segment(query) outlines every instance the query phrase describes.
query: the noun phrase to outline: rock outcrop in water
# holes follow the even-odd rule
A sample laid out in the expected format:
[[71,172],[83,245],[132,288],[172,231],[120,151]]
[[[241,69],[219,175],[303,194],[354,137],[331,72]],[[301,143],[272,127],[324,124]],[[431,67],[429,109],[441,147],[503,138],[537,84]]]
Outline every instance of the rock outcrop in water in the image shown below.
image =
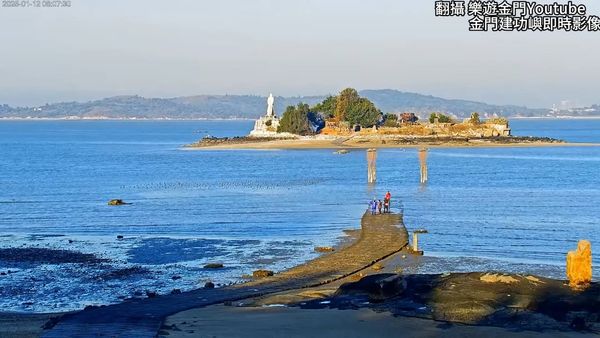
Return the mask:
[[95,279],[104,281],[111,280],[119,280],[129,278],[132,276],[149,274],[150,270],[144,267],[138,266],[131,267],[123,268],[106,272],[95,277]]
[[203,138],[197,142],[186,146],[192,148],[213,147],[211,146],[231,145],[239,145],[255,143],[259,142],[280,141],[286,138],[260,137],[255,137],[241,136],[220,138],[208,136]]
[[127,203],[125,202],[121,199],[113,199],[108,202],[109,207],[110,206],[114,206],[127,205],[132,203]]
[[68,250],[53,249],[45,248],[2,248],[0,251],[0,262],[10,265],[21,264],[63,264],[68,263],[93,264],[107,262],[108,260],[96,257],[95,255]]
[[221,263],[209,263],[205,265],[204,264],[204,269],[220,269],[224,267],[225,266]]

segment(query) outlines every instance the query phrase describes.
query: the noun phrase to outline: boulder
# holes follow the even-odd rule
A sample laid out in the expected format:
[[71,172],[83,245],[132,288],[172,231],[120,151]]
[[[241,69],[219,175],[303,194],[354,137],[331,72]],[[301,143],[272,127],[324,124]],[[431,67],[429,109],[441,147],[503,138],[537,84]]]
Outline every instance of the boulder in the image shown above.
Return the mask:
[[391,274],[380,274],[367,276],[356,282],[345,283],[339,287],[335,294],[336,296],[345,295],[366,295],[371,301],[379,301],[400,295],[402,293],[406,290],[407,286],[406,280],[401,275]]
[[476,302],[468,300],[466,301],[461,301],[436,303],[434,307],[434,311],[432,315],[434,320],[443,321],[457,322],[474,325],[495,313],[496,309],[491,305],[484,302]]
[[264,270],[260,269],[262,270],[257,270],[253,272],[253,278],[264,278],[269,277],[274,275],[274,272],[269,270]]
[[215,286],[215,284],[209,281],[210,282],[206,282],[204,286],[204,288],[209,289],[213,289]]
[[384,268],[384,266],[378,263],[377,263],[373,265],[372,268],[373,270],[378,271],[383,270]]
[[224,267],[225,266],[221,263],[209,263],[203,266],[205,267],[203,268],[208,269],[219,269]]

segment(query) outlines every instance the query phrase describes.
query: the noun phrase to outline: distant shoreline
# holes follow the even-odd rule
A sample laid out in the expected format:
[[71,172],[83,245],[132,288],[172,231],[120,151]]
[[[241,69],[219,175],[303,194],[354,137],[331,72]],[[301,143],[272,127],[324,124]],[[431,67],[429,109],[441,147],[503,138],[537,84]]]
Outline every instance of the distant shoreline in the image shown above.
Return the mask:
[[600,116],[556,116],[552,117],[544,116],[542,117],[509,117],[509,119],[514,120],[584,120],[588,119],[593,120],[600,119]]
[[0,122],[5,121],[254,121],[254,119],[246,118],[125,118],[121,118],[95,117],[91,118],[79,117],[69,117],[51,118],[33,117],[29,118],[17,117],[0,117]]
[[[54,117],[50,118],[42,117],[0,117],[0,122],[5,121],[254,121],[255,119],[242,117],[238,118],[171,118],[167,117],[163,118],[153,118],[131,117]],[[600,119],[600,116],[563,116],[549,117],[545,116],[543,117],[509,117],[509,119],[516,120],[595,120]]]

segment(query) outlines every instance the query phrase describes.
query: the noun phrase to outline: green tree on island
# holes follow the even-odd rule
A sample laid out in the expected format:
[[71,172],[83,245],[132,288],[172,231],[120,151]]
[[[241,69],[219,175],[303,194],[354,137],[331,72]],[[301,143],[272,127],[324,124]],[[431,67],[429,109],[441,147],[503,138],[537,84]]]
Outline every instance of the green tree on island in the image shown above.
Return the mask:
[[337,96],[333,96],[329,95],[323,102],[319,103],[312,108],[312,111],[317,112],[322,114],[324,118],[333,118],[335,115]]
[[346,88],[340,92],[338,96],[328,96],[323,102],[318,104],[313,107],[313,111],[319,112],[326,118],[335,118],[336,122],[347,122],[352,125],[358,124],[364,127],[370,127],[379,123],[382,119],[383,114],[370,100],[360,97],[357,91],[352,88]]
[[288,106],[285,111],[280,122],[277,132],[286,132],[295,134],[300,135],[308,135],[313,133],[309,117],[310,111],[309,105],[300,102],[297,106]]
[[348,107],[346,114],[346,120],[352,125],[360,125],[363,127],[371,127],[378,124],[381,120],[383,115],[381,111],[369,100],[365,98],[359,98]]
[[439,123],[452,123],[454,122],[451,117],[448,116],[440,113],[432,113],[429,118],[429,122],[431,123],[435,123],[436,122],[436,118]]
[[392,113],[388,113],[384,115],[384,123],[383,125],[387,127],[396,127],[398,124],[398,115]]
[[343,121],[347,121],[347,116],[351,108],[355,106],[358,101],[360,97],[358,93],[355,89],[351,88],[346,88],[340,92],[340,94],[336,97],[336,101],[334,115],[337,122]]

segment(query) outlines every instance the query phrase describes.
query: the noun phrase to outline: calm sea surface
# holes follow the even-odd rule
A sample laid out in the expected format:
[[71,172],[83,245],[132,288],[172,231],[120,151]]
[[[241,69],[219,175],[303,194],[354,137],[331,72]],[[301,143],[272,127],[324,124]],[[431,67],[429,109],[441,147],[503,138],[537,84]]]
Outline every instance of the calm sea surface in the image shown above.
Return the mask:
[[[600,243],[600,147],[481,148],[473,149],[432,149],[429,154],[429,185],[419,185],[419,165],[416,150],[390,149],[378,153],[378,182],[373,188],[366,185],[366,157],[364,151],[354,151],[346,155],[335,155],[329,150],[243,151],[191,151],[180,148],[206,135],[223,136],[245,135],[251,129],[253,121],[1,121],[0,126],[0,247],[33,247],[77,250],[113,260],[108,263],[91,265],[71,264],[24,264],[0,262],[0,272],[12,272],[0,277],[0,309],[7,311],[53,311],[82,308],[86,305],[110,303],[147,289],[168,292],[176,287],[185,290],[201,286],[208,280],[223,283],[240,280],[240,276],[258,268],[281,270],[314,257],[313,246],[335,244],[344,229],[356,228],[369,199],[391,190],[396,210],[404,208],[406,225],[409,229],[426,228],[431,232],[420,240],[427,255],[440,258],[425,261],[419,272],[461,271],[489,269],[533,273],[563,279],[565,253],[575,248],[579,239],[590,239],[593,245]],[[513,120],[512,127],[515,135],[551,136],[574,142],[600,142],[600,120]],[[110,272],[134,266],[145,268],[147,272],[121,275]],[[206,262],[224,262],[226,269],[212,271],[201,268]],[[108,207],[106,201],[117,197],[134,204],[120,207]],[[593,260],[598,267],[600,255]]]

